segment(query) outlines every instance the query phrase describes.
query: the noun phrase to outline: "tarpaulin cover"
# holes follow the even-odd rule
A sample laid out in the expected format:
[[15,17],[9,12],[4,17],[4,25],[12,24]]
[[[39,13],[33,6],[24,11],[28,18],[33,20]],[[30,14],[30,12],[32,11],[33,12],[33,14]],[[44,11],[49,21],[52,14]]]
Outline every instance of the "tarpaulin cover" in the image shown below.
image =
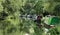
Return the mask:
[[45,23],[49,25],[54,25],[59,23],[60,19],[58,17],[54,17],[50,16],[52,17],[45,17]]

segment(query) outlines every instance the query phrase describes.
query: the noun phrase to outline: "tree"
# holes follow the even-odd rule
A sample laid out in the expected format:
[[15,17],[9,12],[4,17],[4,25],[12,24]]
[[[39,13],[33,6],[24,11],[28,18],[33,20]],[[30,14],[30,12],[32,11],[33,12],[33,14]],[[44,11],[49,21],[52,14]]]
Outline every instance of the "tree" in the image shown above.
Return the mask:
[[55,11],[56,15],[60,15],[60,4],[55,6],[54,11]]
[[[12,33],[12,30],[10,30],[12,27],[10,28],[11,25],[10,24],[12,24],[13,26],[16,26],[17,24],[19,24],[19,14],[20,13],[19,10],[21,7],[22,6],[22,2],[21,2],[22,0],[5,0],[0,2],[1,5],[0,10],[1,12],[0,12],[0,26],[3,31],[3,35],[5,35],[5,34],[8,35],[8,34],[5,33],[10,32]],[[10,28],[8,31],[7,30],[8,28]],[[14,27],[13,28],[14,28]],[[7,32],[6,32],[7,31]]]

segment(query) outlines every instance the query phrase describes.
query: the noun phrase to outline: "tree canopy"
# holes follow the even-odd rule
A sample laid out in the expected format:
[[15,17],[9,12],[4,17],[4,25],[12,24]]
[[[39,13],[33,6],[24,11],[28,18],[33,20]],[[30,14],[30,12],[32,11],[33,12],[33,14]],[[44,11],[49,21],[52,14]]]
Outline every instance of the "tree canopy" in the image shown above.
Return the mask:
[[[46,12],[50,13],[54,13],[58,16],[60,16],[60,0],[0,0],[0,32],[1,30],[0,35],[23,35],[27,33],[31,35],[44,35],[42,32],[43,32],[42,29],[38,28],[34,22],[32,21],[34,20],[30,20],[26,19],[27,20],[23,19],[22,20],[19,16],[20,14],[24,15],[29,13],[30,14],[35,14],[39,15],[44,12],[46,11]],[[40,30],[41,32],[39,32]]]

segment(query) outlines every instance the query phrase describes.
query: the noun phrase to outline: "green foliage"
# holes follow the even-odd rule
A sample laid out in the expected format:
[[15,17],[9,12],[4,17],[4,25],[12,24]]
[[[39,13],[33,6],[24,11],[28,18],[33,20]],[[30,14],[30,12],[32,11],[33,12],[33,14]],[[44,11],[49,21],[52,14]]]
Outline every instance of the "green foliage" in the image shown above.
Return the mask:
[[35,9],[37,14],[43,13],[43,7],[42,3],[43,5],[42,1],[38,1],[34,7],[34,9]]
[[60,14],[60,4],[58,5],[56,5],[54,9],[55,13],[58,15],[60,15],[59,12]]
[[57,28],[53,28],[49,30],[50,34],[53,35],[59,35],[58,29]]
[[[19,14],[25,14],[29,13],[32,14],[36,14],[41,15],[39,14],[43,13],[43,8],[45,12],[46,11],[50,13],[57,13],[56,16],[58,14],[59,16],[60,12],[60,5],[58,1],[60,0],[0,0],[0,30],[1,32],[0,33],[3,33],[1,34],[0,35],[18,35],[16,34],[21,35],[25,35],[25,33],[29,33],[31,35],[42,35],[43,33],[42,34],[43,31],[41,27],[41,29],[36,26],[36,22],[35,24],[32,20],[25,19],[27,20],[23,19],[20,19]],[[56,3],[55,4],[55,2],[56,2]],[[59,4],[59,5],[58,6],[58,4]],[[56,5],[57,5],[57,6],[56,7]]]
[[60,0],[53,0],[56,2],[60,2]]

